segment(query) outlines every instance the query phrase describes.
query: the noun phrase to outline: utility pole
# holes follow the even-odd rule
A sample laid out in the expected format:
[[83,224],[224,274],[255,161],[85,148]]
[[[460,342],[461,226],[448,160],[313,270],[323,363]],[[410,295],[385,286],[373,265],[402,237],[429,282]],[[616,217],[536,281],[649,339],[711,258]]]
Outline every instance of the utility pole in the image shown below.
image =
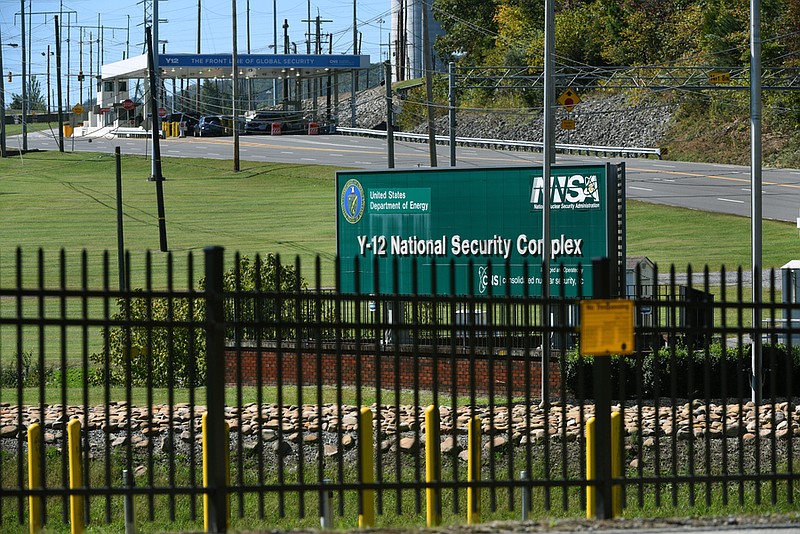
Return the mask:
[[428,137],[430,160],[431,167],[437,167],[436,139],[435,122],[433,106],[433,89],[432,84],[433,68],[428,25],[429,21],[428,10],[427,4],[423,2],[422,6],[423,58],[423,62],[426,86],[426,91],[428,127]]
[[[197,30],[196,53],[199,55],[201,52],[201,0],[198,0],[197,5]],[[199,116],[200,110],[200,80],[199,76],[196,80],[196,112]]]
[[[288,110],[289,92],[289,86],[288,73],[284,73],[283,80],[283,110]],[[283,24],[284,36],[284,54],[288,55],[289,54],[288,19],[285,19]]]
[[550,286],[551,241],[550,216],[550,186],[551,164],[554,160],[553,141],[555,135],[553,106],[555,99],[554,76],[554,0],[545,0],[544,57],[544,85],[543,108],[544,112],[543,131],[543,164],[542,171],[543,193],[543,241],[544,245],[542,255],[542,287],[544,334],[542,346],[542,405],[546,406],[549,402],[549,365],[551,350],[550,334],[552,323],[549,304]]
[[232,6],[232,91],[233,141],[233,154],[234,172],[240,171],[239,150],[239,133],[237,111],[238,83],[239,83],[238,70],[237,30],[237,17],[236,0],[232,0],[231,4]]
[[[357,109],[356,98],[358,79],[357,71],[354,68],[351,72],[351,127],[355,128],[357,126],[356,119]],[[353,54],[358,56],[358,41],[357,18],[357,0],[353,0]]]
[[761,334],[762,272],[762,108],[761,59],[761,0],[750,0],[750,32],[751,50],[750,54],[751,164],[751,231],[752,253],[752,292],[753,312],[752,323],[755,334],[752,340],[751,362],[752,370],[752,391],[751,400],[758,406],[762,401],[762,371],[763,367]]
[[[58,144],[60,153],[64,151],[64,138],[63,117],[62,94],[62,90],[61,77],[62,73],[61,68],[61,42],[60,35],[59,16],[55,15],[55,34],[56,50],[57,96],[58,124],[59,122],[58,132]],[[1,101],[0,103],[0,108],[5,109]],[[0,71],[2,71],[2,67],[0,64]]]
[[20,0],[21,8],[21,41],[22,45],[21,54],[22,58],[21,65],[21,71],[22,90],[21,94],[22,100],[22,148],[23,152],[27,152],[27,114],[28,108],[27,81],[26,45],[25,36],[26,32],[25,19],[25,0]]

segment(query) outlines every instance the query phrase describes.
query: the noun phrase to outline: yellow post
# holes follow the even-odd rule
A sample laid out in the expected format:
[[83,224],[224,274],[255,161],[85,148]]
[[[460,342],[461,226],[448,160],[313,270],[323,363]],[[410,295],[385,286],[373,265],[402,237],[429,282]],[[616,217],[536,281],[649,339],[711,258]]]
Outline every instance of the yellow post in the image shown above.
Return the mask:
[[[42,462],[41,452],[42,432],[42,426],[38,423],[34,423],[28,430],[28,479],[29,489],[40,489]],[[30,534],[36,534],[42,529],[42,497],[30,495],[29,498],[29,512]]]
[[173,122],[171,123],[172,127],[172,137],[178,137],[179,133],[178,134],[179,127],[179,123],[177,122]]
[[[209,473],[211,462],[208,456],[208,443],[209,437],[207,431],[207,412],[202,415],[201,420],[203,473],[203,487],[207,488],[209,484]],[[203,496],[204,518],[204,530],[209,533],[211,527],[209,513],[209,503],[210,495],[206,492]],[[230,486],[230,450],[226,447],[225,462],[226,482]],[[229,493],[227,497],[226,518],[226,523],[228,527],[230,526],[231,510],[231,497]],[[226,435],[229,433],[229,426],[226,421],[224,428]]]
[[[426,453],[426,483],[431,484],[441,482],[441,453],[439,411],[435,406],[431,405],[425,409]],[[440,502],[441,488],[430,486],[426,488],[427,527],[438,527],[441,523],[441,506]]]
[[[359,445],[361,464],[361,472],[360,476],[362,484],[370,484],[374,483],[374,454],[373,431],[373,414],[369,408],[362,407],[360,412],[359,431]],[[374,498],[374,489],[361,489],[361,512],[358,518],[358,528],[371,528],[375,526]]]
[[[622,416],[620,412],[613,412],[611,416],[611,477],[618,478],[622,476],[621,453],[622,444],[620,439],[621,433]],[[595,480],[594,449],[596,445],[595,424],[595,418],[590,418],[586,423],[586,470],[587,480]],[[622,514],[622,489],[621,484],[614,484],[612,488],[612,513],[615,518]],[[586,517],[590,519],[594,518],[596,491],[596,487],[589,485],[586,490]]]
[[[477,417],[473,417],[470,421],[468,429],[468,481],[471,483],[481,481],[481,442],[482,424],[481,419]],[[480,488],[470,485],[467,489],[467,522],[471,525],[476,524],[480,522]]]
[[[595,479],[595,467],[594,463],[595,441],[595,420],[593,416],[586,421],[586,475],[587,481],[591,481]],[[591,485],[587,485],[586,490],[586,519],[594,519],[594,514],[596,490],[595,486]]]
[[[621,436],[622,414],[614,411],[611,415],[611,474],[613,478],[619,478],[622,476],[621,451],[623,446]],[[614,484],[612,487],[612,512],[614,517],[620,516],[622,512],[622,488],[621,484]]]
[[[67,424],[68,446],[68,456],[70,479],[70,489],[74,490],[83,487],[83,478],[81,458],[81,425],[79,419],[73,419]],[[81,534],[84,530],[84,518],[83,503],[84,497],[81,495],[70,495],[70,512],[71,534]]]

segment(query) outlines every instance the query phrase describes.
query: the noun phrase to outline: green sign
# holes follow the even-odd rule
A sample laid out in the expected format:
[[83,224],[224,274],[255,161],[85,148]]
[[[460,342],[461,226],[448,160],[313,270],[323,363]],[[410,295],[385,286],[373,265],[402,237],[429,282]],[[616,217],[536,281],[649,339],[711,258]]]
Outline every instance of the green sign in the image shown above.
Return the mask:
[[[350,293],[449,294],[455,288],[455,294],[542,295],[542,283],[544,186],[541,167],[520,167],[497,169],[449,169],[337,172],[337,247],[341,291]],[[611,235],[608,228],[609,211],[616,212],[614,168],[606,164],[591,166],[551,166],[550,249],[552,253],[550,279],[551,295],[577,296],[579,284],[585,297],[591,295],[591,259],[609,255]]]

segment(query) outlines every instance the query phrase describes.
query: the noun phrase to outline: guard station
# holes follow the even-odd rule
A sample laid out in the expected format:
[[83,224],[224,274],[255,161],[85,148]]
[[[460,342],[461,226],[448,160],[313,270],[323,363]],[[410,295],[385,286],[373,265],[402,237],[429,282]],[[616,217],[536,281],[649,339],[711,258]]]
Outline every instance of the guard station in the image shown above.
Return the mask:
[[[88,114],[84,127],[90,131],[105,130],[111,133],[116,129],[139,128],[147,125],[146,119],[154,112],[164,115],[167,111],[163,99],[158,99],[164,109],[150,110],[150,97],[145,97],[138,101],[132,88],[135,83],[148,77],[148,57],[144,54],[139,56],[102,66],[97,93],[97,105]],[[341,74],[368,68],[370,64],[369,55],[237,54],[238,79],[268,79],[279,80],[283,89],[282,103],[286,108],[291,85],[299,86],[299,81]],[[207,79],[229,79],[233,78],[232,65],[232,54],[158,54],[157,78],[161,87],[167,88],[169,80],[184,80],[198,82]]]

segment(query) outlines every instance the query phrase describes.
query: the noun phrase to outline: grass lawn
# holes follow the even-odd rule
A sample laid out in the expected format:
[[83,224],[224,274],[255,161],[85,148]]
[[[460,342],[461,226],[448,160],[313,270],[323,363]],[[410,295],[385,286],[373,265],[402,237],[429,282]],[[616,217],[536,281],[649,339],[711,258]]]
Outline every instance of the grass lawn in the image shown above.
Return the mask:
[[[234,174],[228,161],[165,157],[163,162],[167,240],[173,259],[177,284],[184,279],[187,253],[201,255],[204,247],[211,245],[225,246],[229,263],[235,250],[245,255],[279,253],[284,261],[293,262],[299,255],[306,277],[313,286],[313,259],[321,257],[323,286],[331,286],[335,280],[332,265],[335,252],[335,217],[334,167],[243,162],[241,172]],[[115,166],[114,155],[44,152],[0,160],[2,215],[6,230],[0,234],[0,283],[7,285],[14,281],[15,248],[22,249],[24,285],[37,284],[36,254],[41,247],[46,259],[45,283],[59,283],[57,266],[60,249],[66,250],[68,285],[80,285],[80,252],[85,249],[90,269],[86,276],[90,287],[103,287],[102,252],[109,251],[109,284],[115,285],[117,248]],[[731,270],[750,264],[749,219],[632,201],[627,205],[628,255],[644,255],[657,262],[664,273],[673,262],[678,272],[685,272],[688,263],[699,271],[706,264],[713,272],[725,265]],[[141,156],[122,156],[125,246],[132,255],[133,287],[145,287],[144,256],[152,250],[154,287],[163,287],[167,255],[160,253],[155,184],[147,180],[151,163]],[[764,268],[779,267],[794,257],[790,252],[798,243],[797,229],[789,223],[763,221]],[[202,261],[196,261],[196,269],[202,270]]]
[[[230,261],[235,250],[252,257],[259,253],[277,253],[292,263],[297,255],[309,270],[316,255],[321,256],[324,266],[331,266],[335,248],[333,168],[329,167],[242,162],[242,172],[234,173],[226,161],[167,158],[163,161],[165,209],[168,247],[173,256],[177,288],[186,283],[186,259],[189,252],[202,257],[203,248],[210,245],[225,246]],[[0,238],[0,279],[4,285],[14,282],[15,249],[19,246],[22,253],[24,285],[37,285],[36,255],[41,247],[46,259],[45,284],[59,284],[58,263],[60,250],[66,250],[67,284],[72,287],[80,286],[80,253],[85,249],[90,269],[87,275],[89,287],[104,286],[102,264],[104,251],[109,251],[110,285],[114,288],[117,278],[117,230],[115,163],[113,155],[42,152],[0,161],[2,213],[6,229]],[[164,271],[168,255],[160,253],[155,183],[148,180],[151,164],[143,157],[125,155],[122,159],[125,248],[131,252],[132,287],[146,287],[144,261],[147,251],[152,251],[154,287],[165,287]],[[334,274],[329,270],[324,273],[323,284],[332,284]],[[202,258],[196,258],[196,268],[202,271]]]
[[[203,248],[212,244],[226,247],[226,266],[232,265],[235,251],[253,257],[257,254],[278,253],[285,263],[300,258],[303,274],[311,286],[315,286],[314,259],[321,258],[321,286],[334,286],[335,214],[334,167],[242,162],[240,173],[233,172],[229,161],[175,158],[165,158],[163,162],[167,238],[170,255],[160,252],[155,182],[148,181],[151,163],[142,156],[123,156],[122,161],[125,248],[131,252],[131,288],[167,288],[166,270],[171,260],[176,290],[187,287],[187,255],[195,255],[193,287],[203,275]],[[115,159],[111,154],[59,153],[54,151],[34,153],[0,160],[0,208],[5,229],[0,235],[0,288],[16,288],[19,276],[25,288],[44,286],[99,289],[117,287],[117,229]],[[699,271],[706,264],[714,272],[723,264],[733,271],[741,264],[747,271],[750,260],[749,219],[637,202],[628,202],[628,254],[649,256],[666,273],[673,262],[678,272],[685,272],[687,263]],[[0,354],[44,351],[48,361],[57,362],[62,358],[61,335],[67,338],[69,366],[79,365],[84,344],[88,344],[90,353],[99,350],[101,338],[96,328],[71,327],[63,331],[56,325],[40,329],[36,326],[24,326],[24,346],[17,347],[17,332],[12,328],[0,328]],[[797,228],[788,223],[764,221],[764,267],[779,267],[793,258],[792,251],[798,242]],[[37,318],[41,307],[48,318],[78,317],[84,302],[80,299],[24,299],[22,315]],[[93,317],[103,317],[105,313],[98,299],[86,303]],[[16,312],[16,299],[0,300],[5,317]],[[59,269],[62,251],[67,274],[62,281]],[[144,260],[150,253],[153,269],[148,275]],[[44,270],[39,272],[37,255],[44,255]],[[19,249],[22,269],[16,270]]]

